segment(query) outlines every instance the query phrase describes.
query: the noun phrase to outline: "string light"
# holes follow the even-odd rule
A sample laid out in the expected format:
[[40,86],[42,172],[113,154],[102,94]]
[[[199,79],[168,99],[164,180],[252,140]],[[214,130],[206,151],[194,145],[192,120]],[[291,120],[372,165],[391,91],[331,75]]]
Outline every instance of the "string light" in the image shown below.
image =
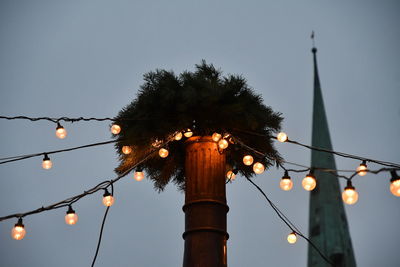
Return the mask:
[[287,239],[288,243],[292,244],[296,243],[297,239],[297,236],[295,232],[294,231],[290,233],[287,237]]
[[23,239],[26,233],[26,231],[23,223],[22,218],[19,218],[17,223],[16,223],[12,229],[11,234],[12,238],[16,240],[20,240]]
[[357,168],[357,173],[361,176],[365,176],[367,173],[368,170],[365,159]]
[[222,135],[218,133],[214,132],[216,133],[213,133],[212,138],[214,142],[218,142],[222,137]]
[[188,138],[190,138],[193,134],[192,130],[188,128],[189,129],[186,129],[185,133],[184,131],[184,136]]
[[47,170],[52,168],[52,163],[50,159],[47,154],[44,154],[44,157],[42,163],[42,168]]
[[174,137],[175,140],[177,141],[181,140],[183,136],[182,132],[177,132]]
[[238,172],[238,170],[234,169],[236,170],[229,170],[226,174],[227,179],[230,181],[231,181],[235,180],[236,176],[236,175]]
[[262,163],[258,162],[257,162],[256,163],[255,162],[253,166],[253,170],[256,174],[260,174],[264,172],[265,171],[265,167]]
[[161,158],[165,158],[169,155],[169,151],[167,149],[163,148],[162,147],[159,151],[159,155]]
[[397,174],[395,170],[393,170],[390,172],[392,177],[390,181],[390,189],[391,193],[395,196],[400,197],[400,178]]
[[105,192],[103,195],[103,199],[102,201],[105,206],[108,207],[112,206],[114,203],[114,197],[109,192],[106,188],[105,190],[104,188]]
[[227,148],[229,144],[227,140],[226,139],[222,139],[218,141],[218,147],[223,150]]
[[135,171],[134,175],[134,179],[137,181],[140,181],[144,179],[144,174],[141,168],[139,168]]
[[288,139],[288,137],[286,133],[282,132],[280,132],[277,136],[277,140],[280,142],[286,142]]
[[285,191],[288,191],[292,189],[293,185],[293,183],[288,173],[289,172],[285,170],[284,176],[281,179],[280,184],[280,188]]
[[354,204],[358,201],[358,194],[351,182],[351,180],[348,180],[347,182],[347,186],[345,187],[343,192],[342,194],[342,198],[345,203],[349,205],[353,205]]
[[67,136],[67,132],[63,126],[58,122],[57,123],[56,131],[56,135],[59,139],[63,139]]
[[310,173],[302,180],[302,184],[303,188],[307,191],[312,191],[316,186],[316,181],[315,177],[313,173],[313,170],[310,170]]
[[243,163],[247,166],[249,166],[253,164],[254,160],[254,158],[250,155],[245,155],[243,158]]
[[121,131],[121,127],[117,124],[113,124],[111,127],[111,133],[115,135],[119,134]]
[[122,149],[122,153],[126,155],[130,154],[132,152],[132,148],[129,146],[123,146]]
[[70,204],[66,213],[65,220],[66,224],[71,225],[72,225],[76,224],[78,220],[78,216],[72,208]]

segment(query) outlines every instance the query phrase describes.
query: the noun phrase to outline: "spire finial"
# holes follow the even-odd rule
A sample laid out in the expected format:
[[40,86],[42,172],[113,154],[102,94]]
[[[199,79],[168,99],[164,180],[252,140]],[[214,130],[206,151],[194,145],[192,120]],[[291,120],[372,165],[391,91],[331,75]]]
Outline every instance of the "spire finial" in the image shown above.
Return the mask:
[[312,51],[314,54],[317,52],[317,48],[315,46],[315,35],[314,31],[312,31],[311,36],[313,46]]

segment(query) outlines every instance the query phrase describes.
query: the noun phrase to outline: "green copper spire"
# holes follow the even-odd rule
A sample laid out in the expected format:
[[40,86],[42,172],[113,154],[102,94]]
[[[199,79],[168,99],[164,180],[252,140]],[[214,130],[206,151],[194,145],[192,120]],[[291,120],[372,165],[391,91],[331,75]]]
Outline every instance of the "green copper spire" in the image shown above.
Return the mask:
[[[356,265],[345,211],[341,197],[341,193],[338,178],[333,174],[316,170],[315,174],[317,181],[317,187],[310,194],[309,227],[309,236],[312,242],[328,257],[335,267],[355,267]],[[328,125],[322,94],[318,72],[316,55],[317,50],[314,46],[312,50],[314,63],[314,92],[312,134],[312,146],[328,149],[332,151],[332,147]],[[312,151],[311,156],[311,166],[321,168],[336,169],[335,159],[332,154],[324,152]],[[308,248],[308,267],[321,267],[330,266],[310,245]]]

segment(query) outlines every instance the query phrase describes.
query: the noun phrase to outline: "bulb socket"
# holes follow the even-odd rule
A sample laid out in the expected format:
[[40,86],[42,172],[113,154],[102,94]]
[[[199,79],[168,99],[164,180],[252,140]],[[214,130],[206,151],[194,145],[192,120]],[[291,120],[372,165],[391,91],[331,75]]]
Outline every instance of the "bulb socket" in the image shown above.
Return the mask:
[[73,207],[69,205],[68,209],[66,213],[67,214],[75,214],[75,211],[71,208]]
[[286,179],[291,180],[291,177],[289,175],[287,170],[285,170],[283,177],[280,179]]
[[355,188],[352,184],[351,180],[347,180],[347,184],[345,188],[343,189],[346,190],[355,190]]
[[18,227],[24,227],[23,221],[22,218],[18,218],[18,222],[15,224],[15,228],[16,227],[20,226]]
[[60,129],[64,129],[64,128],[58,121],[57,124],[56,130]]
[[400,180],[400,178],[397,174],[395,170],[391,170],[390,173],[391,173],[391,177],[390,181],[391,183],[396,181],[399,180]]
[[103,190],[105,190],[105,194],[104,192],[103,197],[112,196],[112,194],[110,194],[108,190],[107,189],[107,188]]

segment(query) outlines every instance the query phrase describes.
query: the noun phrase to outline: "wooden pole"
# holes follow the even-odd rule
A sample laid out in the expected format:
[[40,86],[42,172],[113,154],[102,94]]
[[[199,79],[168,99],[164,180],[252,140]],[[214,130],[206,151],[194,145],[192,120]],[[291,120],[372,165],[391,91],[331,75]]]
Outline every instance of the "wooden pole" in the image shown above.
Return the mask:
[[225,153],[220,153],[216,142],[214,142],[210,136],[196,136],[189,138],[186,142],[185,175],[186,179],[185,188],[185,205],[182,207],[185,214],[185,232],[183,233],[184,245],[184,254],[183,267],[227,267],[227,248],[226,244],[229,236],[226,230],[227,213],[229,209],[226,203],[225,176],[226,166]]

